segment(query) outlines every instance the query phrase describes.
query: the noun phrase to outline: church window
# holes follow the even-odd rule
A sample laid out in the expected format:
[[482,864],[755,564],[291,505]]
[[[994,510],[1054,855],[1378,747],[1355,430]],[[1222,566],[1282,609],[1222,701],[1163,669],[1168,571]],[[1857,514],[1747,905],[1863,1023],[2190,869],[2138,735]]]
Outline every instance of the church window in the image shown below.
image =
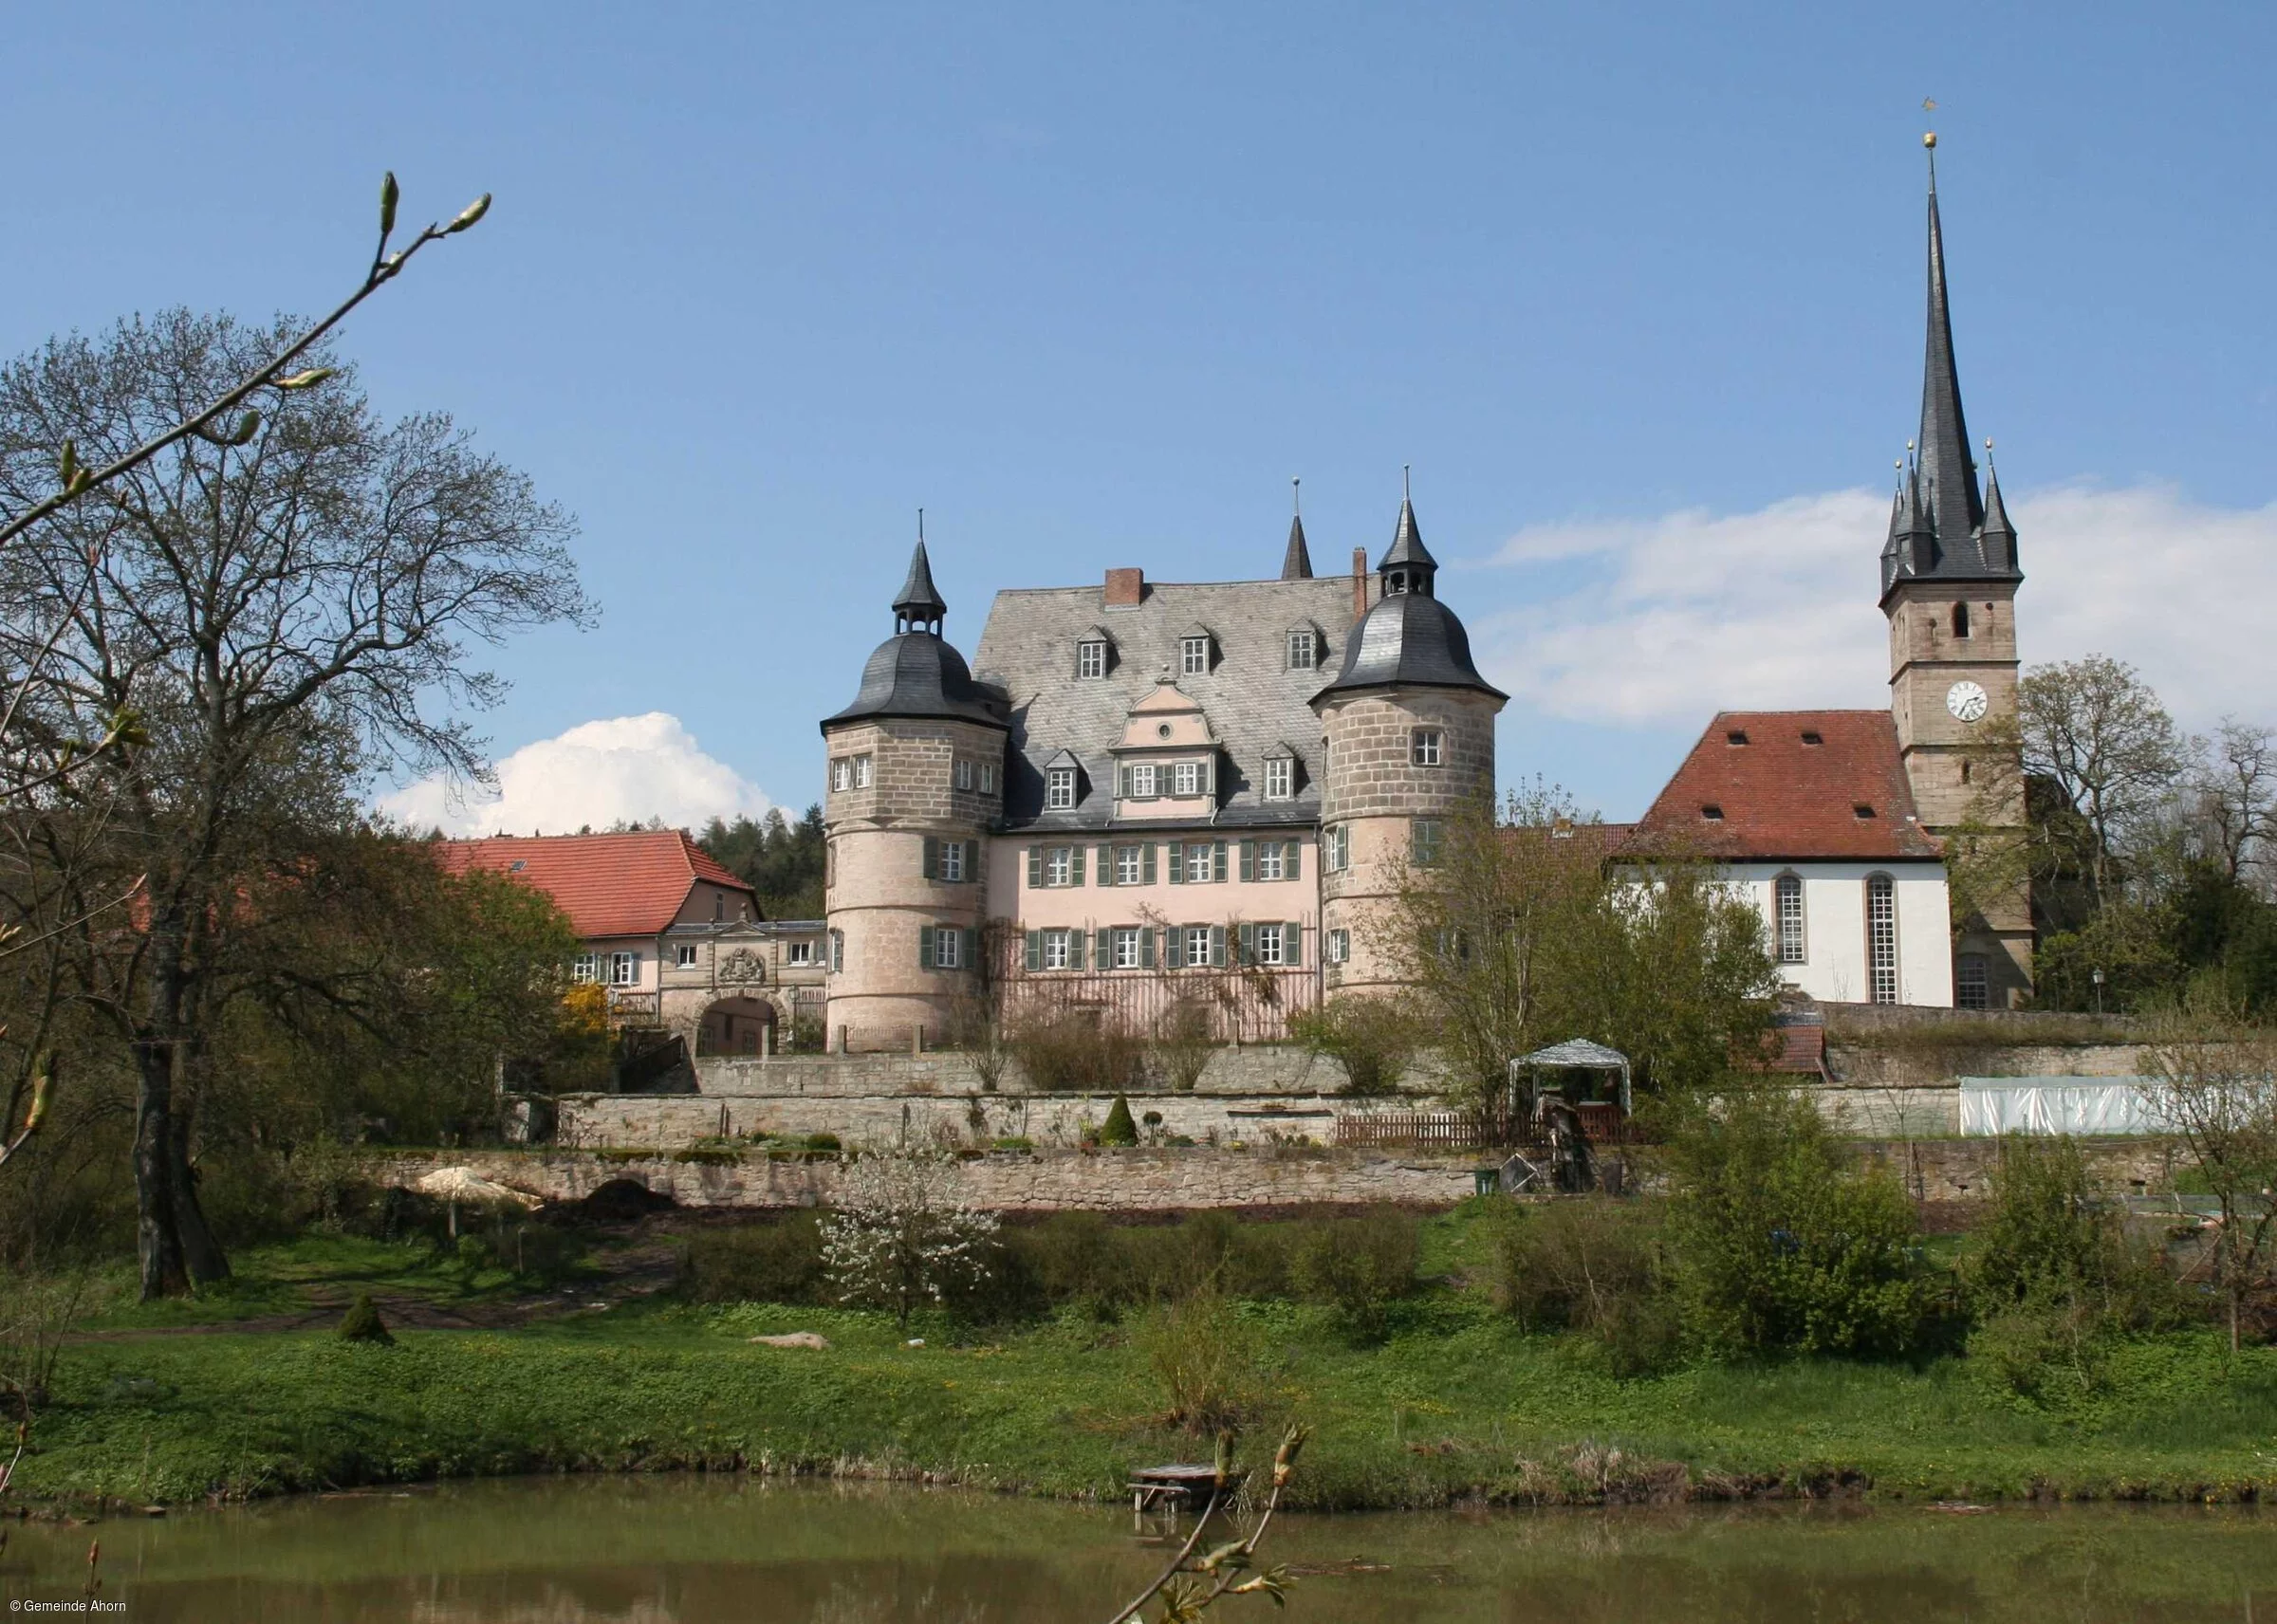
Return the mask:
[[1312,670],[1318,667],[1318,646],[1315,633],[1309,628],[1289,631],[1287,635],[1287,665],[1290,670]]
[[1969,605],[1965,602],[1955,602],[1953,611],[1953,636],[1957,638],[1967,638],[1971,637]]
[[1074,808],[1075,803],[1076,773],[1073,767],[1053,767],[1046,771],[1046,808],[1056,810]]
[[1266,761],[1264,795],[1268,800],[1287,800],[1293,794],[1294,759],[1287,757],[1273,757]]
[[1181,641],[1181,674],[1185,675],[1206,674],[1209,669],[1210,641],[1206,636],[1185,637]]
[[1805,931],[1804,886],[1800,876],[1786,874],[1775,880],[1775,909],[1778,955],[1780,963],[1800,964],[1806,960]]
[[1957,1006],[1966,1009],[1982,1010],[1989,1007],[1989,961],[1983,953],[1962,953],[1956,960],[1955,999]]
[[1106,674],[1106,644],[1102,639],[1083,639],[1078,643],[1077,675],[1081,678],[1101,678]]
[[1416,729],[1412,736],[1411,760],[1413,765],[1420,766],[1436,766],[1442,764],[1444,752],[1444,733],[1438,729]]
[[1870,1002],[1879,1005],[1896,1005],[1898,1001],[1898,969],[1894,882],[1888,875],[1874,875],[1866,881],[1868,974]]

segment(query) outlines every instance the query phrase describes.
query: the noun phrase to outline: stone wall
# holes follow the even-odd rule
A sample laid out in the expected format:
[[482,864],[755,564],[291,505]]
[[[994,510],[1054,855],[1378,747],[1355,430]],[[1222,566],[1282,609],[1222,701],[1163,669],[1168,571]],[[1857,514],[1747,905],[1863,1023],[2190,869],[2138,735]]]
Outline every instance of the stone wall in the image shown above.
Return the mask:
[[[696,1063],[697,1092],[710,1097],[858,1097],[905,1093],[960,1095],[985,1092],[971,1057],[962,1051],[783,1056],[764,1061],[746,1058],[709,1059]],[[1214,1052],[1194,1091],[1201,1094],[1332,1094],[1345,1085],[1348,1080],[1341,1063],[1291,1044],[1225,1047]],[[1027,1093],[1030,1086],[1016,1062],[1009,1062],[998,1087],[1006,1094]],[[1414,1086],[1430,1087],[1437,1073],[1419,1066]]]
[[[1271,1208],[1386,1204],[1443,1208],[1473,1193],[1472,1159],[1460,1157],[1396,1157],[1379,1153],[1319,1152],[1300,1154],[1185,1149],[1088,1153],[1063,1151],[975,1157],[965,1164],[969,1195],[983,1207],[1001,1211],[1076,1209],[1141,1212],[1217,1208]],[[381,1183],[407,1188],[438,1166],[467,1166],[482,1176],[551,1201],[577,1200],[610,1183],[627,1179],[683,1207],[760,1210],[826,1206],[841,1173],[837,1160],[803,1161],[747,1154],[731,1163],[656,1156],[629,1157],[551,1149],[524,1152],[454,1152],[389,1155],[376,1162]]]

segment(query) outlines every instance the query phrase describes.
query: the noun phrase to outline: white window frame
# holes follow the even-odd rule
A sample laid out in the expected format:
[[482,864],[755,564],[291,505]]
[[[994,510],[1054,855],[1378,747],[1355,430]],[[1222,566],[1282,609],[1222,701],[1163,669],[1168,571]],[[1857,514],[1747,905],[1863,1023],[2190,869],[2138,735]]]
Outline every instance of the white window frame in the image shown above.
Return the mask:
[[1900,962],[1894,878],[1886,874],[1875,874],[1865,878],[1866,969],[1870,1002],[1879,1005],[1896,1005],[1900,1001]]
[[1332,872],[1342,872],[1349,867],[1349,825],[1332,825],[1325,832],[1324,842],[1324,865]]
[[1411,736],[1411,766],[1435,767],[1443,765],[1445,752],[1445,730],[1435,728],[1416,728]]
[[842,792],[852,787],[852,759],[847,757],[840,757],[830,760],[829,787],[832,792]]
[[842,973],[844,966],[844,932],[833,930],[829,934],[829,961],[827,969],[829,973]]
[[1268,757],[1265,764],[1264,798],[1268,800],[1287,800],[1293,797],[1294,759],[1287,756]]
[[607,985],[613,988],[635,987],[638,983],[638,953],[630,950],[615,950],[608,954],[606,962]]
[[1040,932],[1040,965],[1043,969],[1064,971],[1070,968],[1071,932],[1066,929],[1046,929]]
[[1350,940],[1348,929],[1339,927],[1326,932],[1326,958],[1328,963],[1340,966],[1348,962],[1350,955],[1349,946]]
[[1318,670],[1319,639],[1313,630],[1307,629],[1289,631],[1287,637],[1287,665],[1289,670]]
[[1203,794],[1203,763],[1184,760],[1174,765],[1172,797],[1180,799],[1197,797]]
[[957,758],[953,765],[953,781],[955,789],[962,791],[970,791],[972,786],[972,764],[969,759]]
[[853,788],[860,789],[870,787],[872,780],[872,757],[865,753],[853,757]]
[[675,968],[684,969],[696,968],[698,952],[696,945],[692,943],[676,944],[675,952]]
[[1213,963],[1211,949],[1212,928],[1207,925],[1189,925],[1179,928],[1184,932],[1186,951],[1183,956],[1184,965],[1191,968],[1209,968]]
[[952,925],[936,925],[934,931],[934,956],[933,967],[936,969],[954,970],[962,968],[963,930]]
[[1073,847],[1069,846],[1050,846],[1044,849],[1043,863],[1043,879],[1045,887],[1064,888],[1072,884]]
[[1131,800],[1151,800],[1158,797],[1161,769],[1156,763],[1135,764],[1130,769],[1131,779]]
[[937,846],[937,865],[939,880],[946,883],[961,883],[966,879],[965,867],[966,843],[961,840],[941,840]]
[[1046,805],[1048,810],[1072,809],[1076,803],[1076,770],[1071,767],[1051,767],[1046,770]]
[[813,942],[809,940],[795,940],[786,944],[786,963],[795,967],[808,967],[814,963]]
[[1443,821],[1435,818],[1417,818],[1411,820],[1410,858],[1414,867],[1434,868],[1443,865],[1445,855],[1445,826]]
[[979,769],[979,792],[985,795],[992,795],[995,791],[995,768],[992,764],[982,763]]
[[1130,845],[1114,847],[1112,859],[1115,865],[1114,883],[1120,887],[1143,884],[1144,847]]
[[1099,638],[1085,638],[1078,641],[1076,674],[1079,679],[1102,679],[1106,674],[1106,642]]
[[1116,927],[1111,933],[1111,961],[1113,968],[1120,969],[1140,969],[1140,930],[1136,927]]
[[1277,923],[1257,923],[1250,929],[1255,963],[1266,966],[1279,966],[1284,962],[1283,950],[1285,925]]
[[1255,850],[1254,865],[1255,878],[1260,881],[1279,881],[1286,877],[1285,843],[1277,840],[1259,841]]
[[1778,875],[1773,881],[1773,927],[1778,963],[1787,965],[1807,964],[1807,946],[1805,881],[1801,876],[1790,872]]
[[1185,877],[1184,883],[1213,883],[1215,879],[1215,856],[1213,844],[1208,842],[1187,843],[1184,850]]
[[1182,675],[1207,674],[1210,664],[1210,639],[1205,636],[1193,636],[1180,638],[1180,668]]
[[574,956],[571,962],[570,972],[573,984],[594,984],[600,979],[600,964],[598,952],[584,951]]

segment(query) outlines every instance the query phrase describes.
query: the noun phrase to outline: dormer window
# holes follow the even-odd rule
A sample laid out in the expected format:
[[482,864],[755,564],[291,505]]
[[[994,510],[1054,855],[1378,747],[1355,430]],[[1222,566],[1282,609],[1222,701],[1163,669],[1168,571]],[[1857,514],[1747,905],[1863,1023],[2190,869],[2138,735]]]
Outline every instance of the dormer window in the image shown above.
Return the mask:
[[1709,821],[1722,821],[1724,815],[1721,804],[1711,803],[1701,806],[1702,819]]
[[1865,803],[1856,803],[1853,809],[1855,817],[1860,821],[1868,821],[1873,819],[1877,816],[1875,808],[1871,804]]
[[1157,764],[1145,763],[1125,767],[1125,795],[1127,799],[1149,800],[1157,798],[1160,792],[1158,787],[1162,769]]
[[1266,759],[1264,777],[1264,799],[1275,801],[1291,799],[1294,792],[1294,759],[1288,756],[1276,756]]
[[1805,730],[1801,733],[1801,743],[1805,747],[1818,747],[1823,745],[1823,736],[1820,732],[1813,730]]
[[1070,766],[1057,766],[1047,769],[1046,805],[1048,810],[1071,810],[1076,804],[1076,770]]
[[1293,671],[1307,671],[1317,669],[1319,662],[1319,637],[1315,630],[1309,627],[1291,629],[1287,635],[1287,668]]
[[1174,795],[1180,798],[1197,797],[1204,793],[1204,764],[1194,760],[1176,763],[1172,768]]
[[1727,732],[1727,745],[1732,747],[1744,747],[1749,744],[1749,736],[1744,730],[1734,729]]
[[1180,669],[1182,676],[1206,674],[1210,669],[1211,638],[1206,635],[1188,635],[1180,639]]
[[1077,674],[1080,679],[1104,678],[1107,667],[1107,643],[1101,638],[1084,638],[1077,644]]

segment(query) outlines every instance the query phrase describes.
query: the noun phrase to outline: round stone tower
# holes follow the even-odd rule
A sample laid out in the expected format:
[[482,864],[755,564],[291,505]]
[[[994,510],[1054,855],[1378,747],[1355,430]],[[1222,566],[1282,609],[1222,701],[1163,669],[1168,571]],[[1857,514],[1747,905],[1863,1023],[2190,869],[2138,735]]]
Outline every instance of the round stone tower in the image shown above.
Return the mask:
[[1330,992],[1384,992],[1409,979],[1403,959],[1412,950],[1398,938],[1398,898],[1403,887],[1438,859],[1453,820],[1469,808],[1490,807],[1495,784],[1494,720],[1509,697],[1482,679],[1472,660],[1467,634],[1456,616],[1435,598],[1435,561],[1424,546],[1410,501],[1403,500],[1394,544],[1378,566],[1381,596],[1352,629],[1339,674],[1311,701],[1326,736],[1323,796],[1323,958]]
[[896,633],[871,654],[854,703],[821,724],[826,748],[827,1035],[833,1049],[901,1049],[942,1040],[964,1004],[981,991],[987,833],[1001,812],[1008,709],[1000,695],[973,680],[964,657],[940,636],[946,607],[934,584],[921,538],[894,609]]

